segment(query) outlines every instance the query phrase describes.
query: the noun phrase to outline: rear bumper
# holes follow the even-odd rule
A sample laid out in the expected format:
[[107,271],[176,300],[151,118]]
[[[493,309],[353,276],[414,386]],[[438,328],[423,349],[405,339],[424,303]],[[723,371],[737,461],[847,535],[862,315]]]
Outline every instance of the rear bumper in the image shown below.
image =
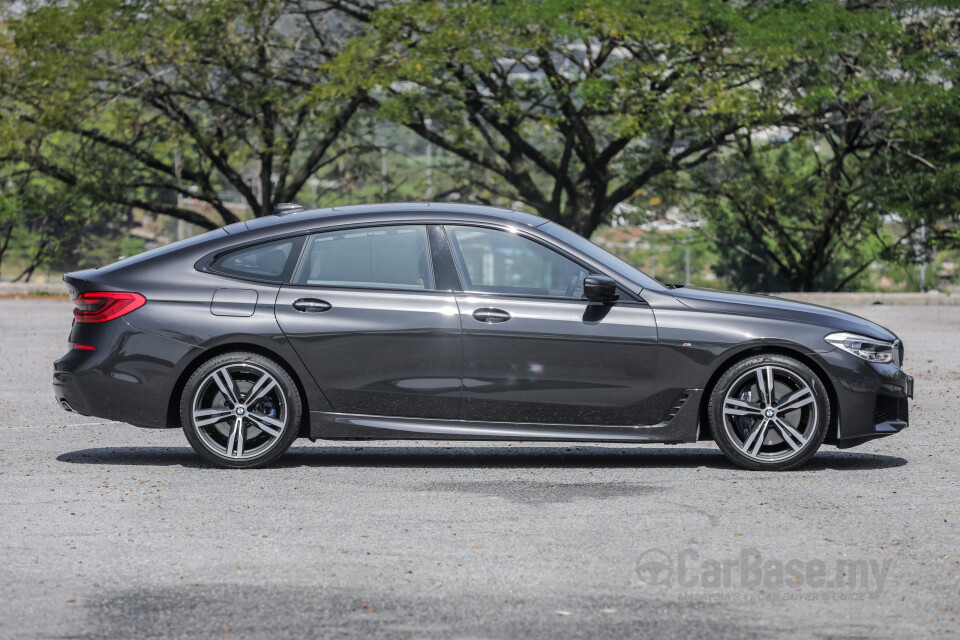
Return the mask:
[[[67,371],[57,371],[55,368],[53,378],[53,384],[55,396],[58,403],[65,410],[87,416],[92,415],[85,396],[74,375]],[[55,365],[61,361],[57,361]]]
[[125,422],[138,426],[154,428],[166,428],[170,394],[185,357],[197,347],[135,329],[123,317],[102,324],[90,325],[76,324],[71,333],[71,342],[95,346],[95,350],[72,349],[54,363],[53,386],[55,397],[62,407],[84,415]]

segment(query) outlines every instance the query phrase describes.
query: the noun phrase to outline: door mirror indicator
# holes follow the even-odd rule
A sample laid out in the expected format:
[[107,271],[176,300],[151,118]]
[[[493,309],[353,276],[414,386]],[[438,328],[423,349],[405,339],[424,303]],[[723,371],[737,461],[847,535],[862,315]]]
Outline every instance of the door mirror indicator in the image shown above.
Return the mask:
[[601,275],[589,275],[584,278],[583,284],[584,292],[584,297],[586,300],[606,303],[610,303],[620,299],[616,292],[617,288],[616,282],[611,278]]

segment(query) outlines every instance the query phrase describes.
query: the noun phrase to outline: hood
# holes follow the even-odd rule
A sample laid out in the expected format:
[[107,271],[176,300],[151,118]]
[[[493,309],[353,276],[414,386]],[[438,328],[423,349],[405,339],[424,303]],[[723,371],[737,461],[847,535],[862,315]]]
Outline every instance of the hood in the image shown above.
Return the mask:
[[691,287],[686,287],[668,291],[681,303],[693,309],[748,316],[788,320],[821,326],[827,331],[845,331],[883,340],[890,341],[897,339],[896,335],[881,325],[855,315],[831,308],[771,296],[746,294]]

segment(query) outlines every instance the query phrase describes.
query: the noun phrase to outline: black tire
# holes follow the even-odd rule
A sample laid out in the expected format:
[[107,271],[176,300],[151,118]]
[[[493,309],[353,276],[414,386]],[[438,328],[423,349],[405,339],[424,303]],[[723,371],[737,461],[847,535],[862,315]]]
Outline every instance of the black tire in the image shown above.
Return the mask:
[[232,468],[252,468],[268,465],[282,456],[298,436],[302,414],[302,401],[296,384],[284,368],[269,358],[251,352],[232,352],[216,356],[203,363],[187,380],[180,399],[180,419],[185,435],[193,448],[205,461],[218,466]]
[[[831,422],[831,408],[827,391],[820,377],[804,364],[792,358],[777,354],[762,354],[746,358],[734,364],[721,375],[711,391],[707,411],[713,436],[722,452],[736,465],[750,470],[785,470],[797,468],[809,460],[821,446]],[[764,395],[772,377],[774,393]]]

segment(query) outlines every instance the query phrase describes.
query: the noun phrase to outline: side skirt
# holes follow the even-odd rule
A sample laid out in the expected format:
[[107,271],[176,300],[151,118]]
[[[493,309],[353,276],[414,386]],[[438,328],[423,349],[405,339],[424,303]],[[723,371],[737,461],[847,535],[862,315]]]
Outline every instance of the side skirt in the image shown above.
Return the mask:
[[700,400],[703,390],[689,389],[681,395],[675,407],[658,424],[616,426],[462,421],[321,412],[310,412],[310,439],[354,439],[377,440],[381,439],[504,440],[575,442],[637,442],[676,443],[695,442],[698,434]]

